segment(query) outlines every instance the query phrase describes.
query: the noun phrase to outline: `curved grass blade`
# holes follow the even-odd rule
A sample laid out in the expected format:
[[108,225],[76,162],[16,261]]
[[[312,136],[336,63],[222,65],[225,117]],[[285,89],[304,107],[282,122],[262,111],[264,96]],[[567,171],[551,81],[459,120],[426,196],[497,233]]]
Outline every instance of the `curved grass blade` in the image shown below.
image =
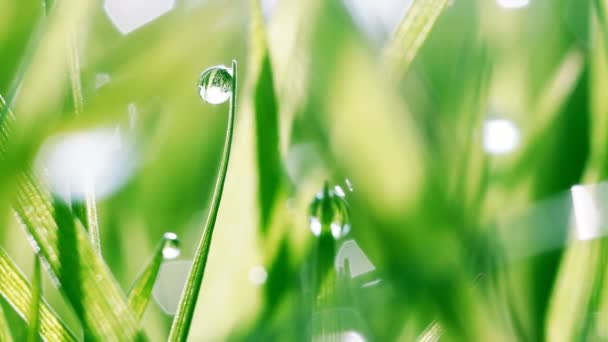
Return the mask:
[[385,48],[384,53],[384,58],[389,68],[390,74],[397,78],[403,76],[406,72],[417,54],[418,51],[426,39],[433,26],[447,4],[449,0],[414,0],[407,11],[405,16],[397,28],[391,40]]
[[192,321],[196,304],[202,283],[213,232],[221,200],[231,149],[234,126],[236,106],[237,88],[237,62],[233,59],[232,64],[233,80],[228,117],[228,121],[222,157],[209,212],[204,229],[203,234],[195,255],[192,267],[187,281],[175,316],[173,321],[168,340],[171,341],[186,341]]
[[[0,248],[0,294],[6,301],[24,320],[29,321],[31,317],[31,300],[35,295],[29,285],[25,277],[4,251]],[[64,324],[44,300],[40,298],[39,303],[39,319],[40,333],[43,338],[48,341],[77,341],[75,336]]]
[[40,259],[36,255],[34,263],[34,269],[32,283],[32,294],[30,302],[29,322],[28,331],[28,342],[36,342],[40,340],[40,307],[42,288],[41,278]]
[[165,246],[169,240],[166,236],[163,236],[155,251],[151,261],[134,283],[128,294],[128,304],[138,322],[142,319],[148,304],[162,263],[164,259],[163,251]]
[[12,342],[13,341],[8,322],[7,321],[5,316],[1,305],[0,306],[0,341]]

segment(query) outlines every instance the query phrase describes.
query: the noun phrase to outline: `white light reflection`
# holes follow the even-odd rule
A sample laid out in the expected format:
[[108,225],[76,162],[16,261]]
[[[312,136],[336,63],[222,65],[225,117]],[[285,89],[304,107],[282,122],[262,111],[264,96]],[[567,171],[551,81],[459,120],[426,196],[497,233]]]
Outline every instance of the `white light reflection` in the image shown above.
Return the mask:
[[135,151],[130,141],[123,139],[118,128],[99,128],[93,130],[59,135],[49,138],[43,145],[36,159],[36,164],[53,193],[62,198],[67,202],[83,200],[88,192],[93,190],[97,198],[103,198],[113,193],[127,181],[135,169]]
[[607,232],[602,232],[602,214],[599,207],[599,200],[596,188],[591,186],[576,185],[571,189],[575,223],[575,231],[576,237],[580,240],[588,240],[596,238],[606,233]]
[[519,144],[520,136],[518,128],[512,121],[504,119],[489,119],[485,121],[483,129],[483,146],[485,151],[491,154],[500,155],[512,152]]
[[525,7],[529,4],[529,0],[497,0],[498,5],[499,5],[504,8],[513,9],[521,8]]
[[109,18],[118,30],[123,34],[127,34],[154,20],[173,9],[176,0],[105,0],[104,9]]
[[345,267],[346,261],[348,261],[348,266],[350,270],[350,276],[353,278],[358,276],[375,270],[375,266],[365,254],[354,240],[351,239],[344,242],[341,246],[337,254],[335,261],[335,267],[338,272],[342,271]]
[[262,11],[265,22],[269,22],[272,16],[276,9],[277,4],[277,0],[262,0],[261,3]]
[[171,261],[165,262],[161,265],[153,291],[153,297],[162,310],[171,315],[175,314],[179,303],[180,298],[189,274],[190,269],[192,265],[192,261],[185,261]]
[[339,196],[343,198],[345,198],[345,193],[343,189],[338,185],[337,184],[334,188],[334,192]]
[[311,217],[310,219],[310,223],[309,225],[312,232],[314,236],[320,236],[322,229],[322,225],[320,221],[317,217]]
[[298,144],[290,147],[286,159],[286,170],[289,177],[295,184],[300,184],[317,168],[322,164],[320,155],[312,144]]
[[259,265],[258,265],[251,267],[248,273],[248,278],[251,283],[255,285],[261,285],[265,283],[267,279],[268,275],[266,270],[263,266]]
[[345,6],[348,10],[354,21],[357,25],[370,39],[381,42],[387,38],[393,32],[411,4],[412,0],[401,1],[387,0],[378,0],[374,1],[364,0],[343,0]]
[[95,83],[95,89],[98,89],[104,86],[110,82],[111,78],[109,74],[105,73],[99,73],[95,75],[95,80],[94,85]]
[[320,336],[312,340],[318,342],[324,341],[330,342],[328,341],[343,342],[365,342],[366,340],[363,335],[355,331],[342,331],[344,332],[339,332],[327,333]]

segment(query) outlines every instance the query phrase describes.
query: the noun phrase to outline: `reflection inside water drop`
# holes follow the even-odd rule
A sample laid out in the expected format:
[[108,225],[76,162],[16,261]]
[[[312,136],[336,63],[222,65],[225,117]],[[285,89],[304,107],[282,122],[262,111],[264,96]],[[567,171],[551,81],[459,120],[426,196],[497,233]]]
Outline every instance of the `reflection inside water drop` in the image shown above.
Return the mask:
[[198,86],[199,90],[199,94],[203,100],[211,104],[220,104],[225,102],[230,98],[232,91],[232,83],[233,79],[232,70],[222,65],[210,67],[203,71],[200,77]]
[[162,252],[164,260],[171,260],[177,258],[181,252],[179,246],[179,242],[178,238],[176,234],[171,232],[168,232],[163,235],[164,243]]
[[326,183],[322,192],[317,194],[310,205],[309,227],[314,236],[319,236],[325,233],[330,234],[335,239],[339,239],[348,234],[350,230],[350,221],[348,205],[344,198],[344,191],[338,186],[330,190],[328,183]]

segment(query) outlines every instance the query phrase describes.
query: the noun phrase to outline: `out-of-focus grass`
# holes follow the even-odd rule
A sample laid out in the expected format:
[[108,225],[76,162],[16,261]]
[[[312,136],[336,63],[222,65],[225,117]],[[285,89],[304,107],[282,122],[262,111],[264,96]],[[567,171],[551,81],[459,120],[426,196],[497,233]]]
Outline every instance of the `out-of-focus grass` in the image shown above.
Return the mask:
[[[404,31],[396,29],[395,40],[369,42],[342,2],[318,1],[279,2],[269,18],[253,8],[258,2],[178,1],[170,12],[127,35],[120,35],[97,2],[57,1],[57,8],[44,18],[40,3],[3,1],[0,16],[0,51],[5,52],[0,70],[0,90],[17,117],[0,168],[0,243],[23,269],[30,269],[32,254],[24,250],[25,240],[10,211],[17,197],[25,200],[15,181],[30,167],[42,142],[57,132],[120,124],[128,127],[130,107],[140,163],[133,177],[112,196],[97,201],[102,253],[122,289],[126,291],[154,251],[158,235],[174,230],[183,240],[183,258],[192,258],[215,179],[226,121],[226,107],[204,104],[195,92],[198,73],[207,66],[239,60],[241,78],[234,146],[191,339],[308,339],[321,331],[354,330],[376,340],[413,339],[438,330],[447,339],[481,340],[606,338],[606,330],[594,321],[606,316],[605,248],[603,239],[570,243],[572,205],[547,206],[547,214],[533,215],[545,199],[571,200],[567,191],[573,184],[602,182],[606,173],[607,80],[605,21],[591,1],[533,1],[525,8],[507,10],[493,1],[457,0],[431,16],[434,24],[425,37],[403,46]],[[382,279],[378,286],[363,288],[356,277],[342,283],[339,277],[322,282],[324,305],[315,306],[310,279],[321,245],[308,230],[307,205],[326,179],[332,184],[342,184],[347,177],[355,186],[347,195],[353,221],[350,235],[376,268],[368,280]],[[515,151],[499,157],[483,151],[483,124],[490,117],[506,118],[515,124],[521,137]],[[74,45],[79,56],[83,109],[73,105],[66,44],[72,25],[78,28]],[[144,318],[143,329],[151,340],[165,338],[172,319],[152,304]],[[64,299],[53,286],[45,286],[45,298],[76,332],[81,324],[65,302],[77,302],[73,292]],[[556,243],[550,251],[517,242],[538,236],[532,217],[555,229]],[[248,282],[248,270],[262,264],[269,274],[264,286]],[[23,322],[7,312],[7,322],[21,337]],[[98,88],[95,84],[100,74],[107,74],[110,82]],[[507,247],[528,253],[513,261]],[[414,0],[413,8],[419,8],[434,1]],[[385,50],[395,57],[386,63]],[[344,240],[331,247],[338,251]]]

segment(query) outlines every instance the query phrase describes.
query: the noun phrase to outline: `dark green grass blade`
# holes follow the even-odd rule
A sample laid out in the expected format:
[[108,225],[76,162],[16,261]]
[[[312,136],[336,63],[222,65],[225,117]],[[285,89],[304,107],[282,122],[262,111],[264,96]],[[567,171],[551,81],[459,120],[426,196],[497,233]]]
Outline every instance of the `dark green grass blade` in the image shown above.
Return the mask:
[[[24,320],[29,321],[31,316],[31,298],[35,296],[25,277],[4,251],[0,248],[0,294],[6,301]],[[39,305],[40,312],[39,317],[40,333],[43,338],[48,341],[77,341],[74,335],[57,316],[44,300],[40,298]]]
[[[88,335],[93,338],[108,340],[134,340],[138,333],[137,324],[129,308],[125,297],[106,265],[91,244],[88,235],[80,224],[75,221],[70,209],[62,204],[54,205],[50,194],[42,188],[32,173],[25,171],[15,177],[16,191],[13,206],[26,231],[37,245],[40,250],[40,254],[47,262],[60,283],[62,291],[80,318]],[[14,116],[4,104],[0,102],[0,111],[5,113],[5,119],[0,126],[0,146],[5,145],[8,140],[9,124],[14,121]],[[6,148],[0,147],[0,154]]]
[[279,124],[277,100],[274,88],[272,67],[264,33],[262,16],[259,1],[252,1],[252,21],[254,25],[252,43],[256,52],[253,63],[258,73],[253,96],[254,104],[256,139],[256,152],[258,171],[258,191],[260,211],[260,223],[262,231],[266,232],[270,222],[273,208],[279,194],[283,175],[279,147]]
[[164,259],[163,254],[163,250],[167,240],[164,236],[158,245],[150,262],[136,280],[128,293],[128,304],[132,311],[137,321],[141,321],[151,297],[152,291],[160,269],[160,267]]
[[233,60],[232,64],[233,78],[232,89],[226,134],[221,162],[208,216],[204,229],[203,234],[195,255],[190,273],[187,281],[175,316],[172,325],[168,340],[171,341],[186,341],[192,321],[196,304],[202,283],[214,228],[221,200],[230,155],[234,125],[236,108],[237,88],[237,63]]
[[30,342],[36,342],[40,340],[40,333],[39,335],[40,327],[40,306],[42,293],[41,272],[40,260],[38,256],[35,256],[34,267],[32,282],[32,294],[30,302],[29,323],[28,332],[28,336],[27,340]]
[[8,322],[7,321],[4,315],[4,312],[1,305],[0,306],[0,341],[12,342],[13,341]]
[[396,78],[403,76],[416,56],[419,49],[426,39],[433,26],[447,4],[449,0],[414,0],[394,34],[391,40],[385,48],[384,57],[391,73]]

